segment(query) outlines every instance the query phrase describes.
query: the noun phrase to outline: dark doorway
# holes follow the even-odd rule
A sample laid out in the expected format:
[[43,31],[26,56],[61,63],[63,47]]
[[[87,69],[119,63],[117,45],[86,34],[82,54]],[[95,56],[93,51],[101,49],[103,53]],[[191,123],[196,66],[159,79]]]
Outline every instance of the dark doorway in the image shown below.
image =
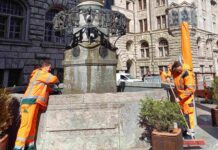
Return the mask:
[[130,71],[132,66],[132,62],[133,61],[129,60],[127,62],[127,71],[126,69],[125,73],[130,73]]

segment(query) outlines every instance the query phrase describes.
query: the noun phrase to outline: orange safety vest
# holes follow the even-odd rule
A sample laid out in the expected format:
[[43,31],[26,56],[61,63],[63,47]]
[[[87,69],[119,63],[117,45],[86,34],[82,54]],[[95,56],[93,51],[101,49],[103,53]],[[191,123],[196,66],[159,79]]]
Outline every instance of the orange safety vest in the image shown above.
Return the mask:
[[175,73],[173,76],[178,98],[181,100],[180,103],[181,104],[185,103],[188,104],[192,103],[192,101],[194,97],[195,87],[195,83],[193,75],[193,73],[189,70],[183,66],[183,72],[180,74],[175,75]]
[[160,73],[160,77],[162,82],[166,82],[167,74],[165,71],[163,71]]
[[35,69],[30,76],[30,82],[29,84],[22,100],[22,103],[31,103],[31,101],[34,101],[44,107],[46,107],[48,102],[49,94],[49,93],[51,90],[52,89],[48,86],[59,82],[57,77],[48,72],[47,72],[42,69]]

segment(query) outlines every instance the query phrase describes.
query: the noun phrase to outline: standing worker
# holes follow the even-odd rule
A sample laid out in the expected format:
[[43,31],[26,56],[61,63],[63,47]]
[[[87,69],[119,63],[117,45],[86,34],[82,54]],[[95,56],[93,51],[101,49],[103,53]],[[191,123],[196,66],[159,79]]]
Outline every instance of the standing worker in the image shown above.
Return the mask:
[[162,83],[166,83],[166,81],[170,81],[171,73],[169,69],[168,70],[167,72],[163,71],[163,69],[161,68],[159,69],[160,75],[160,76]]
[[179,102],[181,108],[185,117],[185,118],[190,130],[186,131],[188,130],[185,131],[185,136],[189,138],[193,137],[194,135],[194,130],[193,132],[194,124],[194,104],[193,104],[195,88],[195,84],[193,75],[191,71],[187,69],[186,65],[182,65],[179,61],[175,61],[173,65],[172,66],[172,75],[173,75],[176,92],[177,95],[176,102]]
[[162,83],[165,83],[167,80],[167,73],[165,71],[164,72],[162,68],[159,69],[160,75],[160,76]]
[[49,96],[49,92],[51,91],[50,85],[55,84],[59,82],[58,78],[50,73],[51,69],[51,64],[48,60],[44,61],[41,68],[35,69],[32,73],[30,77],[30,81],[21,103],[20,114],[21,112],[21,123],[20,127],[18,131],[17,138],[15,144],[14,150],[20,150],[24,148],[28,149],[29,150],[35,150],[35,142],[36,130],[36,126],[39,110],[45,110],[47,106]]

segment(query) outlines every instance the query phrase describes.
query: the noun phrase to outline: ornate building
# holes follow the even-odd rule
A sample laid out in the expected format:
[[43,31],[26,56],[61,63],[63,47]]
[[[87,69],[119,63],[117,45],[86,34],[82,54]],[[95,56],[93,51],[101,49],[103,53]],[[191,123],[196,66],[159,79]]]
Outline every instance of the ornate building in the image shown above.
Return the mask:
[[[128,34],[115,41],[117,39],[112,37],[111,41],[115,43],[118,48],[117,52],[119,60],[117,69],[118,71],[129,72],[140,79],[143,74],[150,72],[154,74],[158,74],[160,68],[166,68],[167,65],[181,56],[180,33],[178,28],[172,28],[179,16],[174,13],[168,13],[174,9],[178,12],[180,8],[190,7],[196,11],[197,17],[196,27],[193,27],[191,41],[193,53],[194,70],[197,72],[218,72],[217,57],[218,59],[218,32],[217,28],[218,12],[216,0],[186,0],[184,3],[183,0],[108,0],[107,5],[112,2],[112,9],[124,13],[129,19]],[[42,59],[49,58],[52,60],[53,67],[53,72],[62,78],[63,74],[62,62],[65,45],[65,39],[55,36],[52,25],[52,20],[55,14],[62,10],[74,7],[78,0],[0,0],[0,87],[5,87],[10,86],[27,84],[28,80],[28,76],[33,69],[39,65]],[[184,16],[190,14],[185,12]]]
[[[217,27],[218,13],[217,0],[158,0],[112,0],[112,9],[124,13],[129,19],[129,25],[128,29],[129,33],[125,36],[120,38],[115,44],[119,48],[117,52],[119,58],[118,71],[129,72],[133,75],[139,78],[144,74],[150,72],[157,75],[159,72],[159,68],[167,68],[167,65],[180,58],[181,54],[181,41],[179,25],[177,20],[189,20],[191,23],[191,41],[193,57],[194,69],[195,72],[218,72],[217,60],[218,56],[218,32]],[[174,27],[175,22],[178,26]]]

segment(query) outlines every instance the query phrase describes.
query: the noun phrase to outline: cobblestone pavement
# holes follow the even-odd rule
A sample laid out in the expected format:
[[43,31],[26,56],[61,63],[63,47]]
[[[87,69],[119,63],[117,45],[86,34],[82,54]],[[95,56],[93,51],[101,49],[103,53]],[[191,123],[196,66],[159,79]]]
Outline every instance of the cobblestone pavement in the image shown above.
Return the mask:
[[198,139],[204,139],[206,143],[206,145],[201,147],[188,148],[184,148],[184,149],[193,150],[199,149],[200,150],[218,150],[218,128],[214,127],[212,127],[211,122],[211,116],[210,109],[215,107],[215,105],[209,104],[201,104],[200,101],[202,99],[197,99],[196,102],[196,110],[197,114],[198,126],[197,126],[195,131],[197,140]]

